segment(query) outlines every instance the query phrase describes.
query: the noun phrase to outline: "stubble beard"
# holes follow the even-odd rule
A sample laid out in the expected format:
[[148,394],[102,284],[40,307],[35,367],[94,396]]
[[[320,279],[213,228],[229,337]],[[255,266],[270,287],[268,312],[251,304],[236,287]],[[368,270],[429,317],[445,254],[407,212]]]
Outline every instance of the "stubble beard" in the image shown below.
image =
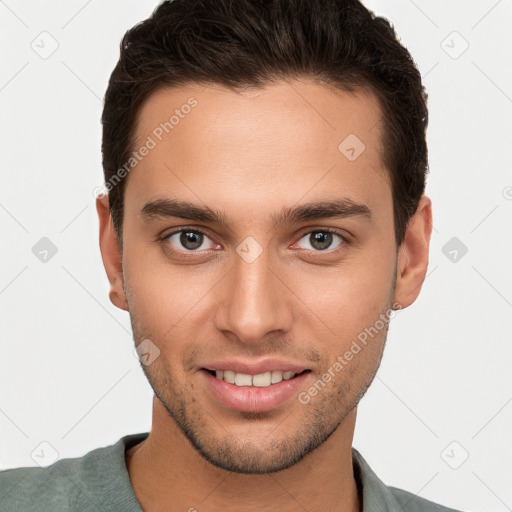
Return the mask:
[[[286,421],[286,417],[280,422],[262,439],[237,439],[222,427],[221,420],[217,420],[207,413],[186,386],[180,386],[162,363],[145,366],[141,361],[141,366],[157,398],[188,441],[202,457],[213,465],[230,472],[245,474],[265,474],[284,470],[296,464],[326,441],[336,430],[352,409],[356,407],[374,379],[380,364],[389,327],[388,323],[381,333],[382,339],[371,342],[380,344],[380,352],[369,370],[357,373],[358,363],[344,370],[339,383],[334,391],[322,391],[307,404],[302,405],[305,412],[299,423],[301,426],[290,436],[279,439],[272,439],[272,434],[280,432],[280,426]],[[132,308],[129,313],[135,341],[144,339],[145,329]],[[240,413],[240,419],[252,426],[257,422],[269,418],[265,413]],[[396,281],[396,265],[395,276],[392,289],[393,293]],[[357,387],[354,387],[356,373],[358,376]],[[215,429],[224,431],[219,434],[215,434]],[[125,291],[126,301],[129,305],[129,298]],[[390,299],[388,309],[392,309]]]

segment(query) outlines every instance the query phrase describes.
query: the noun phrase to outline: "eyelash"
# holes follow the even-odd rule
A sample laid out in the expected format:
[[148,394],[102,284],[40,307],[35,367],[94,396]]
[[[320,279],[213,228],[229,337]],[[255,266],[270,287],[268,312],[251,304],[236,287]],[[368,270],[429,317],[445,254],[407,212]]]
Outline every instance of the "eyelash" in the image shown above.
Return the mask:
[[[344,235],[343,235],[337,230],[330,228],[321,228],[303,232],[298,239],[299,242],[306,235],[319,232],[324,233],[330,233],[339,236],[341,239],[341,243],[339,247],[333,250],[318,251],[304,250],[309,254],[318,254],[318,256],[337,253],[344,250],[345,246],[350,245],[350,240]],[[197,228],[191,228],[183,227],[169,233],[162,237],[158,238],[159,242],[163,243],[169,240],[173,235],[184,232],[191,232],[200,234],[210,239],[208,233]],[[192,250],[186,251],[180,251],[173,249],[169,244],[165,244],[165,250],[171,254],[184,259],[196,257],[194,253],[199,253],[204,251],[196,251]],[[298,243],[297,241],[294,245]]]

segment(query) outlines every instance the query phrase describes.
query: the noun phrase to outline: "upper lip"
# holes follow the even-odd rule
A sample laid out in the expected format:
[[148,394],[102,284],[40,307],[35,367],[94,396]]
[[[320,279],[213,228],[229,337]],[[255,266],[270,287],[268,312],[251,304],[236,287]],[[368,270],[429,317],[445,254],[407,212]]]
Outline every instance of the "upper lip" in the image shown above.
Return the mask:
[[238,373],[253,375],[261,374],[270,371],[291,371],[295,373],[300,373],[308,369],[306,366],[276,359],[265,359],[249,361],[250,360],[239,360],[231,359],[229,360],[221,360],[213,362],[209,362],[201,366],[201,368],[214,371],[215,370],[231,371]]

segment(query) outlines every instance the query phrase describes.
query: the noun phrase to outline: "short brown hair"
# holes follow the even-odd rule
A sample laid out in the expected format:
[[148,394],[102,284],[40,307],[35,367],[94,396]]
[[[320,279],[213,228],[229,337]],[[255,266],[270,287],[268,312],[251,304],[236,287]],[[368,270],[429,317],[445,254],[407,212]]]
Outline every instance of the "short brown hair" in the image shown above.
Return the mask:
[[[236,90],[252,87],[263,87],[278,79],[309,78],[347,91],[368,88],[378,96],[383,113],[383,162],[390,175],[393,197],[395,239],[397,246],[402,243],[408,221],[413,214],[424,191],[428,166],[426,131],[428,122],[427,95],[421,81],[421,76],[408,50],[400,43],[392,26],[386,19],[375,15],[356,0],[173,0],[162,2],[149,17],[126,32],[120,46],[120,58],[111,75],[104,100],[102,150],[105,184],[112,183],[112,179],[129,159],[134,147],[137,115],[143,102],[158,88],[196,83],[217,84]],[[122,230],[125,178],[109,190],[109,205],[115,230],[122,247]]]

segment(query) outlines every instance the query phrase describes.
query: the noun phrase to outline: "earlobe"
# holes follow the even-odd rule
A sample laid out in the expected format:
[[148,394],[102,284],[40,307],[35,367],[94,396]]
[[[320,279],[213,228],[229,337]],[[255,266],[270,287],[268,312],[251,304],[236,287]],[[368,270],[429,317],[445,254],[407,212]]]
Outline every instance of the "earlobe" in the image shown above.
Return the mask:
[[419,294],[426,275],[428,265],[430,240],[432,229],[432,210],[431,201],[427,196],[423,195],[420,200],[416,211],[409,221],[403,242],[400,248],[398,256],[397,273],[394,300],[403,308],[407,307],[415,301]]
[[104,266],[110,285],[109,297],[112,303],[119,308],[128,311],[128,306],[126,300],[123,284],[123,277],[122,256],[111,218],[108,200],[108,195],[96,198],[96,205],[99,221],[99,242],[101,254]]

